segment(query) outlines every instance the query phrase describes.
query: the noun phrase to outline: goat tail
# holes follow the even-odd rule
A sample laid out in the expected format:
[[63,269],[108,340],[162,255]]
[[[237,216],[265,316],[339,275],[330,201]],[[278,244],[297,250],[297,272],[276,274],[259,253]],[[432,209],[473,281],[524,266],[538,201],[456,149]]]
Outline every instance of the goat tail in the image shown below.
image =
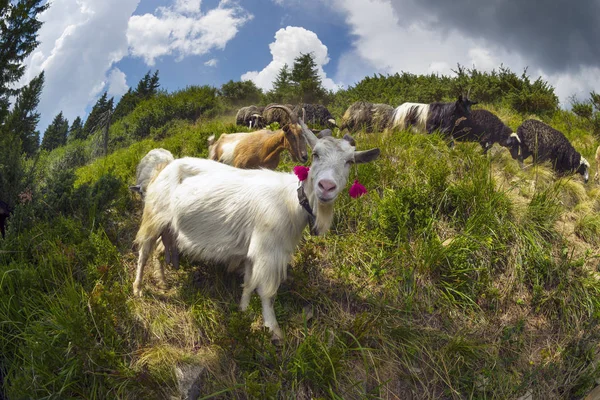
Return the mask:
[[210,136],[209,136],[207,140],[208,146],[212,146],[215,142],[215,134],[214,134]]

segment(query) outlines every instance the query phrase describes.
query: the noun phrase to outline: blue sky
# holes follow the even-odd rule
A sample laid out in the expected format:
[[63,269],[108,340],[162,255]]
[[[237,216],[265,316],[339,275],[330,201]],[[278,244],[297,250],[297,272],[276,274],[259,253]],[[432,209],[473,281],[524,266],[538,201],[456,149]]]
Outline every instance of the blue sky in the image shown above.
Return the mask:
[[208,84],[216,87],[229,80],[250,79],[267,91],[276,73],[284,62],[290,63],[301,52],[311,51],[315,54],[324,85],[332,90],[354,84],[367,74],[401,72],[450,74],[457,63],[488,71],[503,64],[518,72],[527,67],[532,77],[542,76],[555,86],[562,105],[568,105],[571,94],[586,98],[588,91],[600,89],[600,47],[596,45],[600,37],[600,3],[596,0],[582,0],[574,4],[567,0],[541,0],[534,6],[520,0],[493,0],[475,3],[468,0],[297,0],[53,0],[52,5],[40,18],[45,22],[39,33],[41,44],[28,59],[23,85],[44,69],[46,81],[39,108],[42,115],[39,128],[42,133],[56,114],[61,110],[71,122],[77,115],[84,117],[101,93],[107,91],[117,99],[149,70],[159,69],[161,86],[170,91],[190,85]]

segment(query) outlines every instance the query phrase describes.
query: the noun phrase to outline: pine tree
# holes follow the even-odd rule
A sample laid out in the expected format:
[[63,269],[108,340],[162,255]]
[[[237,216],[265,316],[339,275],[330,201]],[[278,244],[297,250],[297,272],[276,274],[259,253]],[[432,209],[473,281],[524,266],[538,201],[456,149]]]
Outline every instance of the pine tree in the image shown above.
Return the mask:
[[84,139],[83,134],[83,124],[81,119],[78,115],[78,117],[76,117],[71,126],[69,129],[67,140],[69,142],[75,140],[80,140]]
[[62,110],[54,119],[52,123],[48,127],[45,132],[42,140],[41,147],[42,149],[50,151],[58,147],[63,146],[67,143],[67,136],[69,128],[69,124],[67,119],[63,115]]
[[91,134],[97,130],[102,128],[106,122],[110,113],[112,113],[113,108],[113,104],[114,98],[108,99],[107,92],[104,92],[102,96],[98,99],[96,103],[93,107],[84,125],[83,130],[83,134],[81,139],[85,139]]
[[291,75],[291,79],[296,85],[295,89],[297,100],[304,103],[315,103],[324,102],[327,96],[327,91],[323,88],[321,79],[318,74],[318,69],[312,53],[305,54],[301,53],[295,60]]
[[37,18],[39,14],[47,8],[50,3],[43,0],[0,0],[0,150],[0,193],[2,200],[13,206],[17,200],[17,196],[22,189],[22,179],[24,174],[22,160],[21,139],[8,125],[7,121],[10,96],[15,96],[19,94],[19,90],[13,89],[13,85],[22,77],[25,69],[23,61],[38,46],[37,33],[42,24]]
[[288,103],[294,101],[294,84],[292,81],[292,74],[287,64],[283,64],[285,65],[279,70],[278,74],[273,83],[273,88],[268,94],[269,101],[279,103]]
[[37,15],[46,9],[50,3],[42,4],[45,0],[33,0],[9,1],[5,0],[0,2],[0,121],[4,121],[8,112],[9,96],[17,94],[15,90],[11,89],[11,85],[22,77],[25,67],[21,62],[38,46],[37,33],[42,23],[36,19]]
[[44,72],[42,72],[27,85],[21,89],[16,98],[14,107],[7,119],[6,125],[11,133],[20,138],[22,146],[22,151],[28,156],[32,156],[37,150],[39,146],[39,131],[37,131],[37,125],[39,121],[40,115],[36,110],[44,83]]
[[139,82],[135,90],[129,89],[127,93],[123,95],[117,105],[111,118],[115,121],[131,113],[140,102],[157,94],[160,85],[159,82],[158,70],[156,70],[154,74],[150,75],[150,70],[145,75]]

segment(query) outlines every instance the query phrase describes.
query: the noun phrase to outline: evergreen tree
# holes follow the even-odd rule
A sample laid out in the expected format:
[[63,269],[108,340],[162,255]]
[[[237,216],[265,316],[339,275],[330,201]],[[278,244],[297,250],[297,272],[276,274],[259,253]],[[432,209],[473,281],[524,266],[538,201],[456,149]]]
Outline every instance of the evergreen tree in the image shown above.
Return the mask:
[[261,102],[263,95],[261,90],[251,81],[241,81],[235,82],[232,80],[222,85],[220,92],[221,96],[231,105],[243,105],[256,104]]
[[154,74],[150,75],[150,70],[145,75],[139,82],[135,90],[129,89],[127,93],[123,95],[117,105],[111,118],[115,121],[131,113],[140,102],[153,96],[158,93],[158,89],[160,85],[159,82],[158,70],[156,70]]
[[18,95],[19,91],[12,88],[15,83],[22,77],[25,69],[23,61],[38,46],[37,33],[42,24],[37,18],[38,14],[45,10],[50,4],[42,0],[0,0],[0,150],[0,195],[2,200],[12,205],[16,202],[17,196],[22,189],[23,166],[22,161],[21,139],[8,125],[7,121],[10,96]]
[[27,85],[21,89],[16,98],[15,104],[7,119],[7,129],[21,140],[22,150],[27,156],[32,156],[37,150],[39,146],[39,132],[36,127],[39,121],[40,115],[36,110],[44,83],[44,72],[42,72]]
[[287,64],[283,64],[285,65],[279,70],[278,74],[273,83],[273,89],[268,93],[268,97],[270,102],[281,103],[287,103],[295,101],[294,87],[294,83],[292,81],[292,74]]
[[67,119],[63,115],[62,110],[54,119],[52,123],[49,125],[44,134],[41,145],[41,148],[50,151],[58,147],[63,146],[67,143],[67,136],[69,129],[69,124]]
[[295,84],[296,100],[305,103],[316,103],[325,102],[327,95],[327,91],[323,88],[321,79],[318,74],[318,69],[312,53],[304,54],[301,53],[295,60],[291,75],[291,79]]
[[0,121],[4,121],[8,112],[9,96],[17,94],[17,90],[11,89],[11,85],[19,80],[23,75],[25,67],[21,62],[38,46],[37,33],[42,23],[36,19],[37,15],[46,9],[49,3],[43,4],[45,0],[31,0],[9,1],[5,0],[0,2]]
[[112,113],[113,108],[113,104],[114,98],[108,99],[107,92],[104,92],[102,96],[98,99],[96,103],[93,107],[83,127],[83,133],[81,139],[85,139],[91,134],[95,131],[102,128],[106,122],[110,113]]
[[80,140],[84,139],[83,134],[83,124],[81,119],[78,115],[78,117],[76,117],[71,126],[69,129],[68,136],[68,142],[75,140]]
[[127,92],[123,95],[115,108],[112,118],[115,121],[127,115],[133,111],[139,102],[139,99],[136,93],[130,88],[129,88]]

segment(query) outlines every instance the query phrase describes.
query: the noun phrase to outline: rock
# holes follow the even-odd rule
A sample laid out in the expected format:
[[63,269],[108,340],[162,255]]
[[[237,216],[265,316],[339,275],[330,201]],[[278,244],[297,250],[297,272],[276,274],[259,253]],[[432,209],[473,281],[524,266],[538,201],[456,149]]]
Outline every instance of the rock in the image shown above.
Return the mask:
[[533,394],[531,390],[528,390],[524,395],[518,398],[518,400],[533,400]]
[[585,400],[600,400],[600,386],[598,386],[590,392],[584,399]]
[[175,372],[179,388],[180,398],[184,400],[194,400],[198,399],[201,393],[202,374],[204,371],[205,367],[195,364],[180,364],[175,367]]

